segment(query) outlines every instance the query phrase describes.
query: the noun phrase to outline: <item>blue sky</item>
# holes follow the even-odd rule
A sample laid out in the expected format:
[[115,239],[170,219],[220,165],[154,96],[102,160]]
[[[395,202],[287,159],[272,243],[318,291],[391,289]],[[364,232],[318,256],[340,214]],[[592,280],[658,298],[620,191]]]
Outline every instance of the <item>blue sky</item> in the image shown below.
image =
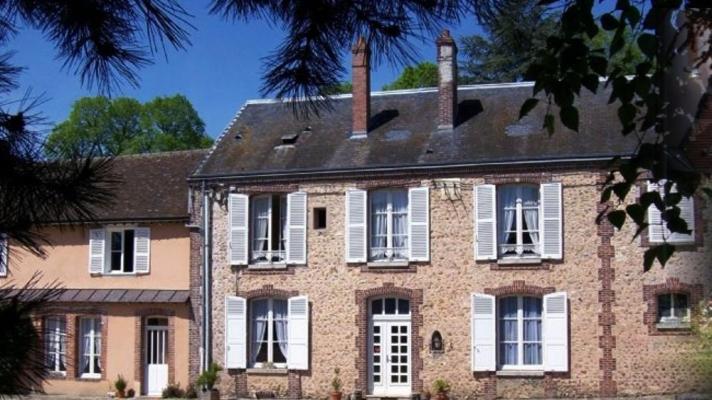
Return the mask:
[[[124,86],[121,92],[113,95],[133,97],[145,102],[155,97],[182,93],[189,99],[205,122],[208,135],[218,136],[246,99],[260,98],[261,76],[263,65],[261,59],[276,49],[283,36],[279,28],[264,21],[256,21],[251,23],[226,21],[217,16],[208,15],[208,1],[186,1],[186,7],[196,17],[191,21],[196,28],[191,35],[192,45],[185,51],[169,50],[167,57],[159,56],[154,64],[139,70],[140,88]],[[7,45],[8,49],[18,51],[12,60],[17,64],[26,68],[20,79],[21,88],[14,96],[19,99],[28,88],[35,95],[43,94],[46,100],[39,108],[50,124],[61,122],[68,116],[72,102],[83,96],[97,95],[97,93],[82,87],[78,77],[62,68],[62,62],[56,59],[56,52],[52,44],[44,39],[40,32],[32,30],[23,30]],[[372,86],[375,91],[397,77],[401,68],[388,65],[381,65],[372,72]],[[449,27],[454,37],[481,32],[472,15],[457,26]],[[422,60],[435,61],[434,38],[424,43],[416,43]],[[350,57],[344,57],[344,62],[350,66]]]

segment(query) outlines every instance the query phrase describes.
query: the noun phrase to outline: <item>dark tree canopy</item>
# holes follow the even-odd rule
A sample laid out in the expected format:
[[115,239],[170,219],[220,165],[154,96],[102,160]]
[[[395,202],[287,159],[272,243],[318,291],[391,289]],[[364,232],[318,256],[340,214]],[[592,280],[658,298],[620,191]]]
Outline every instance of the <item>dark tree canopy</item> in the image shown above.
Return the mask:
[[47,139],[46,151],[50,157],[66,158],[78,153],[82,155],[91,153],[104,156],[190,149],[209,147],[213,140],[206,134],[204,124],[188,99],[181,95],[165,97],[158,97],[144,104],[134,99],[121,97],[113,99],[101,96],[81,98],[74,103],[68,119],[57,125]]

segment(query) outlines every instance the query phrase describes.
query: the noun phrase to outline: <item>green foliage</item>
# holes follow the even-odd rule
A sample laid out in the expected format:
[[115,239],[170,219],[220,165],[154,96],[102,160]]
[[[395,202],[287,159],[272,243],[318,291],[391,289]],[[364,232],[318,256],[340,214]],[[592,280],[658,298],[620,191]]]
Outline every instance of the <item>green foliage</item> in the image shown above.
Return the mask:
[[486,35],[475,35],[463,37],[460,42],[461,51],[460,82],[465,84],[495,82],[504,82],[521,81],[527,69],[537,50],[546,46],[546,38],[556,32],[558,14],[549,11],[544,7],[538,5],[539,0],[503,0],[500,12],[482,21],[482,26]]
[[412,66],[406,67],[398,78],[394,81],[383,86],[382,90],[395,90],[438,86],[438,68],[436,64],[429,62],[422,62]]
[[206,370],[201,373],[196,382],[196,386],[205,386],[208,390],[212,390],[215,384],[219,378],[219,372],[223,370],[217,363],[213,362]]
[[182,398],[185,396],[185,392],[180,386],[180,384],[170,384],[165,388],[163,389],[162,394],[162,398]]
[[331,382],[331,384],[333,392],[340,392],[342,388],[342,382],[339,375],[340,373],[340,369],[335,367],[334,372],[334,376]]
[[450,389],[450,384],[446,380],[439,378],[433,382],[433,391],[436,393],[447,393]]
[[[638,141],[637,153],[630,159],[614,159],[603,187],[600,201],[606,206],[597,219],[599,223],[607,221],[620,230],[628,220],[636,225],[635,238],[647,227],[645,216],[649,207],[657,207],[661,212],[663,223],[671,232],[688,233],[687,224],[680,216],[679,201],[700,191],[711,194],[700,187],[700,174],[677,157],[685,152],[685,138],[692,129],[690,123],[700,111],[702,93],[685,89],[677,94],[673,85],[664,86],[666,82],[691,80],[687,72],[675,69],[675,65],[686,62],[690,68],[710,61],[712,39],[703,37],[703,32],[712,28],[712,8],[689,8],[683,11],[684,2],[634,2],[618,0],[600,15],[594,15],[594,0],[567,0],[562,3],[563,9],[558,30],[546,38],[546,45],[538,49],[525,74],[527,78],[535,81],[532,96],[540,101],[527,100],[521,107],[520,118],[542,103],[547,107],[543,124],[550,134],[554,133],[556,113],[564,126],[578,132],[580,122],[576,98],[583,95],[582,89],[596,94],[603,87],[610,88],[609,104],[616,109],[622,135],[635,135]],[[663,267],[676,251],[675,245],[664,243],[645,250],[643,267],[649,270],[657,260]],[[657,182],[666,181],[659,192],[643,193],[637,205],[627,200],[632,188],[642,179]],[[700,41],[696,53],[684,53],[692,41]],[[660,46],[662,36],[667,42],[676,45]],[[681,87],[691,88],[692,84],[680,83]],[[673,21],[683,14],[686,18]]]
[[708,376],[712,376],[712,299],[706,303],[701,303],[698,308],[700,310],[694,318],[693,328],[694,332],[698,338],[698,347],[692,357],[693,361],[699,368],[702,374]]
[[194,384],[189,384],[185,391],[184,397],[187,399],[193,399],[198,397],[198,394]]
[[168,97],[157,97],[151,101],[143,104],[134,99],[122,97],[111,100],[102,96],[81,98],[74,103],[68,119],[57,125],[47,139],[46,148],[47,155],[54,158],[66,158],[76,155],[85,155],[92,154],[104,156],[202,148],[210,146],[212,141],[205,132],[204,124],[189,101],[182,94]]
[[114,382],[114,386],[117,391],[122,394],[125,392],[127,386],[127,382],[123,376],[119,374],[117,378]]
[[329,95],[348,94],[352,93],[353,87],[352,83],[347,81],[343,81],[339,83],[334,85],[328,85],[324,87],[323,91],[325,95]]

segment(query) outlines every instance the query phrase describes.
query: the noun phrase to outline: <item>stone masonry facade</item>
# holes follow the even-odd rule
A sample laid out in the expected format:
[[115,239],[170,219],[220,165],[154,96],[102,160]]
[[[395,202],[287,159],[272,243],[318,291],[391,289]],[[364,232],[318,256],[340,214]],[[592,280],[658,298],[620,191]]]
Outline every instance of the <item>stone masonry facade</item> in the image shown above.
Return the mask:
[[[495,172],[500,182],[529,181],[533,173],[550,181],[563,183],[563,259],[540,266],[498,268],[491,262],[475,262],[473,246],[473,186],[492,181],[493,173],[466,172],[448,178],[460,178],[457,189],[449,193],[437,187],[434,175],[411,176],[402,179],[348,178],[298,183],[251,186],[235,184],[237,190],[246,193],[269,190],[280,192],[299,190],[307,193],[307,264],[262,273],[227,264],[227,211],[224,204],[213,203],[212,240],[212,317],[213,359],[224,360],[224,297],[230,295],[257,295],[271,291],[309,296],[310,320],[309,370],[267,374],[244,370],[223,371],[219,387],[225,396],[250,394],[259,391],[271,391],[295,397],[324,397],[329,391],[334,368],[340,368],[345,393],[359,391],[367,395],[365,304],[370,296],[391,294],[411,300],[412,322],[411,386],[414,394],[429,391],[434,380],[442,377],[451,383],[453,397],[582,397],[710,391],[709,381],[685,358],[695,347],[695,335],[655,335],[650,332],[651,294],[666,289],[687,290],[696,301],[710,296],[712,250],[708,247],[687,248],[675,255],[663,269],[659,264],[644,273],[640,240],[632,240],[634,227],[628,223],[620,233],[608,224],[595,224],[599,208],[601,170],[590,167],[580,168],[569,166],[557,169]],[[569,303],[569,372],[533,377],[506,377],[493,373],[472,373],[470,358],[470,297],[471,293],[542,295],[556,291],[566,291]],[[375,270],[365,264],[345,263],[345,192],[348,188],[409,187],[430,186],[430,260],[394,270]],[[312,230],[313,209],[326,208],[327,228]],[[431,353],[429,342],[435,330],[443,334],[444,352]],[[705,243],[710,243],[709,222],[700,226]],[[698,204],[704,211],[704,221],[710,221],[710,207]]]

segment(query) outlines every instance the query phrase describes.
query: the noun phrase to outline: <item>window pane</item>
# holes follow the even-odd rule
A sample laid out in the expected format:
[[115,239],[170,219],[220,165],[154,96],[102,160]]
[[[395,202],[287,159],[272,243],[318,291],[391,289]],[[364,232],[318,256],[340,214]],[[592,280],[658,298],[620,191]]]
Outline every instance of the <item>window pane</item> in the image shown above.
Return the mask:
[[524,341],[542,341],[542,336],[541,334],[542,330],[542,320],[526,320],[522,323],[524,323],[523,330]]
[[286,357],[283,353],[287,351],[287,347],[286,343],[282,344],[278,343],[274,342],[276,343],[273,343],[273,362],[276,363],[285,363],[286,361]]
[[112,252],[111,255],[111,270],[114,271],[121,271],[121,253],[119,252]]
[[518,356],[517,353],[517,344],[502,343],[500,346],[500,364],[507,365],[516,365]]
[[134,254],[134,230],[126,230],[124,233],[124,272],[133,272]]
[[250,332],[251,338],[250,352],[252,362],[266,362],[268,355],[268,345],[266,344],[268,337],[268,332],[267,328],[268,320],[268,299],[260,299],[258,300],[254,300],[250,303],[251,309],[251,328]]
[[524,318],[541,318],[542,308],[542,301],[540,298],[528,297],[523,297],[523,314]]
[[396,299],[392,298],[386,298],[385,301],[385,313],[388,314],[395,314],[396,306]]
[[370,230],[370,255],[372,259],[382,259],[386,258],[387,237],[387,220],[388,194],[384,191],[376,191],[369,194],[370,206],[370,222],[369,226]]
[[372,315],[375,315],[382,314],[383,310],[383,300],[381,299],[377,299],[373,301],[372,302],[372,306],[371,311],[372,309]]
[[659,318],[667,318],[672,316],[671,303],[671,294],[664,294],[659,296],[658,297],[658,314]]
[[252,258],[257,261],[267,261],[264,252],[268,250],[269,240],[268,236],[269,230],[269,216],[270,198],[263,196],[253,198],[251,204],[251,219],[252,217],[251,228],[252,249],[253,253]]
[[500,299],[500,305],[499,309],[500,313],[500,318],[517,318],[517,311],[518,305],[516,297],[508,297]]
[[111,232],[111,250],[114,251],[121,251],[122,249],[122,236],[121,232]]
[[524,343],[524,365],[538,365],[542,364],[542,359],[541,352],[542,348],[541,344],[536,343],[532,344]]
[[674,316],[681,319],[687,317],[688,301],[687,295],[683,294],[674,294]]
[[408,314],[410,313],[409,306],[409,301],[404,299],[399,299],[398,302],[398,314]]

